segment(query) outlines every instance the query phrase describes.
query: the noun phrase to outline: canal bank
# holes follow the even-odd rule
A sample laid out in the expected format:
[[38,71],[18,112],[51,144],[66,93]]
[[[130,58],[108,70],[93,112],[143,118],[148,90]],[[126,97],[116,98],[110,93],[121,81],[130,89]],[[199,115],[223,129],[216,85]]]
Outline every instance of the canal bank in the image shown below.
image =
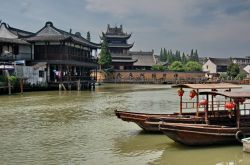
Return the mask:
[[[113,112],[115,109],[142,112],[165,113],[175,112],[179,105],[177,91],[171,88],[167,85],[156,85],[148,84],[144,85],[130,84],[105,84],[97,87],[95,91],[51,91],[29,92],[22,95],[0,96],[0,164],[113,164],[118,165],[135,164],[168,164],[172,165],[187,164],[196,164],[198,161],[205,165],[218,164],[249,164],[250,160],[249,155],[241,151],[243,146],[219,146],[192,148],[183,146],[175,143],[163,135],[156,134],[156,135],[145,134],[138,126],[133,123],[127,123],[117,119]],[[243,90],[249,90],[250,86],[243,86]]]

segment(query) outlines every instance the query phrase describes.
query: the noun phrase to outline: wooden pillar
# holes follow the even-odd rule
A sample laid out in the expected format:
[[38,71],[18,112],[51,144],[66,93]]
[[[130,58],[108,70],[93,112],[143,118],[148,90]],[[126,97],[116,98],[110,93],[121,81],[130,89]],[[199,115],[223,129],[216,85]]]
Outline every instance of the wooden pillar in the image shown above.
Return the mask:
[[236,106],[237,122],[237,127],[239,130],[240,126],[240,113],[239,102],[237,102],[235,106]]
[[[206,124],[209,124],[208,118],[208,114],[209,102],[209,97],[207,93],[206,97],[207,101],[207,105],[205,105],[205,120]],[[212,95],[212,97],[213,97],[213,96]]]
[[68,86],[68,90],[71,90],[71,83],[69,81]]
[[81,86],[80,79],[76,82],[77,84],[77,90],[80,91],[81,90]]
[[[183,109],[182,105],[182,101],[183,97],[182,99],[183,96],[180,96],[180,115],[182,115],[182,109]],[[180,90],[183,90],[181,87]]]
[[59,74],[60,72],[59,82],[62,82],[63,71],[62,70],[62,64],[60,64],[59,67]]
[[9,79],[8,81],[8,90],[9,96],[11,93],[11,84]]
[[59,90],[60,92],[62,88],[62,84],[60,82],[59,84],[58,88],[59,86]]
[[61,81],[59,84],[59,91],[61,91],[62,87],[65,92],[67,90],[63,83]]
[[199,114],[199,104],[198,106],[199,102],[199,89],[197,89],[196,93],[197,91],[196,100],[196,111],[197,109],[196,115],[198,118]]
[[211,109],[213,114],[214,112],[214,102],[213,104],[214,100],[214,96],[212,94],[211,97]]
[[21,77],[20,82],[20,93],[23,94],[23,79]]

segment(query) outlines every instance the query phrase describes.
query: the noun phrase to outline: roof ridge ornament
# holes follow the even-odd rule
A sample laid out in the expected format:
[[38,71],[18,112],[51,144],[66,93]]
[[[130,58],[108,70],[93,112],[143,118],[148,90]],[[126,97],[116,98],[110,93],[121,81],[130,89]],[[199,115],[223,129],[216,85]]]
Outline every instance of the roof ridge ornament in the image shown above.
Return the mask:
[[44,24],[47,26],[48,28],[48,26],[53,27],[53,23],[50,21],[48,21]]

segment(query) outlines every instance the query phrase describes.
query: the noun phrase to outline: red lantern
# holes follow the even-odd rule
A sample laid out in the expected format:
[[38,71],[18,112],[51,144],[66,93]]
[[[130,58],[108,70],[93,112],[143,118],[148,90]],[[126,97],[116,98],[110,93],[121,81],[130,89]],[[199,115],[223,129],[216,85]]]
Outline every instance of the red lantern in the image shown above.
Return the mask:
[[199,106],[203,105],[204,106],[208,104],[208,101],[205,99],[203,99],[199,101]]
[[184,90],[180,89],[178,90],[178,94],[181,98],[183,96],[184,92]]
[[195,90],[191,90],[189,94],[190,98],[193,99],[197,94]]
[[232,102],[229,102],[225,103],[225,108],[229,110],[232,110],[235,106],[236,105]]

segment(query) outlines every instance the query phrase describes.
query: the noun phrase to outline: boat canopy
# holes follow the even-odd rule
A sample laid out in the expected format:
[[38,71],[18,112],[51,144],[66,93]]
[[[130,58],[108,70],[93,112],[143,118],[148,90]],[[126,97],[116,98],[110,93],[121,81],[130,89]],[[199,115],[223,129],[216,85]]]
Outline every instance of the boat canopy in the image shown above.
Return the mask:
[[245,98],[249,99],[250,97],[250,92],[224,92],[208,91],[202,91],[204,92],[199,92],[199,95],[219,95],[231,98]]
[[216,83],[214,84],[182,84],[171,86],[174,88],[185,88],[200,89],[233,89],[242,88],[241,86],[233,84],[227,83]]

